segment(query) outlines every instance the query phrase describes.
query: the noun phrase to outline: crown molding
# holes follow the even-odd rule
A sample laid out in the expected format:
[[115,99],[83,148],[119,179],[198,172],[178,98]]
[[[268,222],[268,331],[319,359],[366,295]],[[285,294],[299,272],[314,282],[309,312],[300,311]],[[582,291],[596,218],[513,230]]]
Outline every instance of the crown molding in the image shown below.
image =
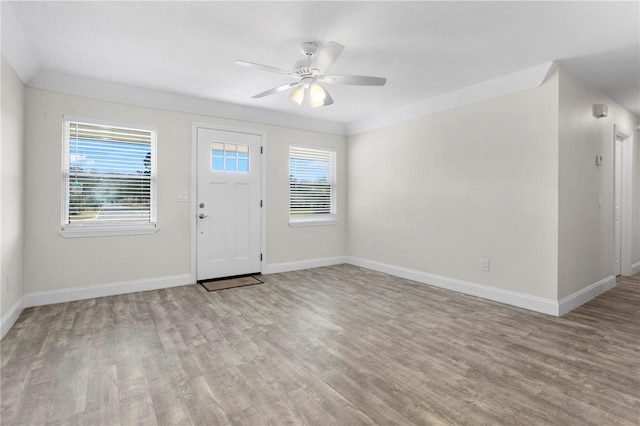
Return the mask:
[[[424,116],[532,88],[542,85],[557,68],[556,62],[548,62],[530,68],[415,103],[399,109],[346,124],[330,121],[298,116],[276,111],[139,87],[44,70],[39,71],[26,83],[31,87],[95,99],[132,105],[215,117],[284,127],[343,136],[349,136],[407,121],[417,117]],[[21,74],[24,80],[26,74]]]
[[41,70],[26,84],[30,87],[94,99],[125,104],[207,116],[297,129],[344,136],[346,131],[346,124],[299,116],[265,109],[218,101],[111,82],[90,78],[45,70]]
[[497,78],[418,102],[399,109],[353,122],[347,125],[347,135],[353,135],[407,121],[411,119],[478,102],[520,91],[540,86],[544,83],[557,67],[556,62],[548,62]]

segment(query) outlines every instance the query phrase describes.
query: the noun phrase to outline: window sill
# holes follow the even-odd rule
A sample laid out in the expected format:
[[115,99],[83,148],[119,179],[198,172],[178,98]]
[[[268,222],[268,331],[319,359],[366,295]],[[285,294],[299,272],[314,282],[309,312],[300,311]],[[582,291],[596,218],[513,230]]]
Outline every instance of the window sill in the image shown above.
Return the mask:
[[337,218],[334,216],[327,217],[322,217],[300,218],[289,218],[289,226],[292,227],[321,226],[333,225],[337,224]]
[[136,235],[148,235],[156,233],[159,228],[154,224],[150,225],[147,225],[132,227],[115,226],[111,227],[72,227],[67,229],[63,229],[58,233],[64,238],[75,238],[92,237],[113,236]]

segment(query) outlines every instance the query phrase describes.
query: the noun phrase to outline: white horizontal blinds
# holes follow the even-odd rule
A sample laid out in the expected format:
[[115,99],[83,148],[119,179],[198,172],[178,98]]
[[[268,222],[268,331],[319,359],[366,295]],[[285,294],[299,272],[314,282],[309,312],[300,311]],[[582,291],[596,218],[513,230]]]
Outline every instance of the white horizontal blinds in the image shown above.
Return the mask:
[[291,144],[290,149],[290,215],[327,215],[334,214],[335,166],[335,151],[295,146]]
[[152,171],[152,151],[154,132],[150,130],[125,128],[77,122],[67,122],[65,127],[68,152],[65,156],[65,177],[67,189],[66,224],[81,224],[122,223],[126,222],[147,223],[155,221],[152,209],[152,192],[155,177]]

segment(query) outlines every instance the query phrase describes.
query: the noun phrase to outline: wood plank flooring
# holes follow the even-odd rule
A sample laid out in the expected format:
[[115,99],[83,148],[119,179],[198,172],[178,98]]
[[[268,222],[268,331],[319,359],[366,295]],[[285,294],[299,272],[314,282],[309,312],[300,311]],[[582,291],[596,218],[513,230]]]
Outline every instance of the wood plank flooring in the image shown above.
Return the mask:
[[262,276],[266,284],[208,293],[198,285],[73,302],[26,309],[1,344],[1,425],[159,425],[270,425],[293,424],[326,425],[439,425],[443,424],[470,425],[636,425],[640,423],[640,276],[620,278],[615,288],[559,319],[416,283],[348,265]]

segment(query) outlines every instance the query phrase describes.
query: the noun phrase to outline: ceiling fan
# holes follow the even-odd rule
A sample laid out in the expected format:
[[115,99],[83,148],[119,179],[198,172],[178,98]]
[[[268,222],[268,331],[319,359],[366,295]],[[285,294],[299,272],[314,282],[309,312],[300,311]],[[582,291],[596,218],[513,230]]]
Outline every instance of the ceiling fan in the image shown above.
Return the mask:
[[253,98],[260,98],[286,90],[295,88],[290,98],[300,106],[306,97],[312,107],[327,106],[334,102],[331,96],[322,84],[360,85],[365,86],[384,86],[387,78],[353,75],[332,75],[326,73],[342,53],[345,47],[338,43],[331,41],[319,51],[316,43],[306,42],[300,45],[302,52],[306,58],[296,63],[292,71],[288,71],[278,68],[246,61],[236,60],[235,64],[285,75],[296,79],[296,81],[278,86],[253,96]]

